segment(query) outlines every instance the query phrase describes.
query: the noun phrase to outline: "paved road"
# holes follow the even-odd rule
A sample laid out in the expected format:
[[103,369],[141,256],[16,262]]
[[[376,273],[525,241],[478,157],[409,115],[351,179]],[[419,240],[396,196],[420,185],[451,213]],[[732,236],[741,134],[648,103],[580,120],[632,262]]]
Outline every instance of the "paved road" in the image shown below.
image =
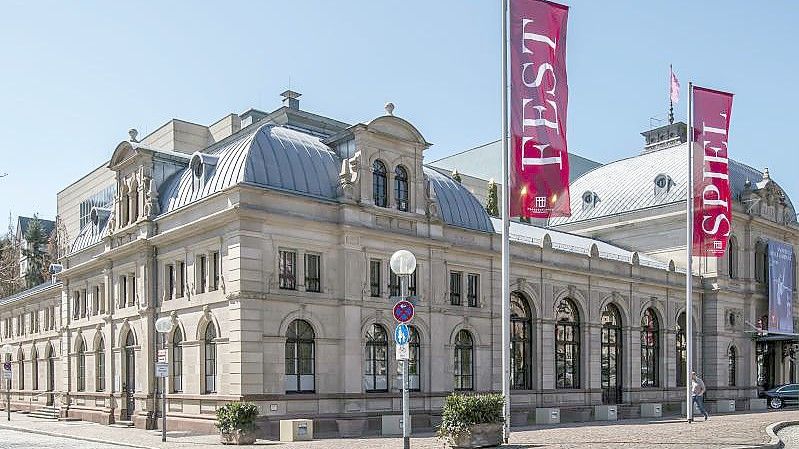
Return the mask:
[[43,435],[4,429],[0,429],[0,448],[5,449],[109,449],[119,449],[122,447],[117,445],[94,443],[80,440]]
[[789,426],[777,432],[778,435],[783,442],[786,449],[799,449],[799,426]]

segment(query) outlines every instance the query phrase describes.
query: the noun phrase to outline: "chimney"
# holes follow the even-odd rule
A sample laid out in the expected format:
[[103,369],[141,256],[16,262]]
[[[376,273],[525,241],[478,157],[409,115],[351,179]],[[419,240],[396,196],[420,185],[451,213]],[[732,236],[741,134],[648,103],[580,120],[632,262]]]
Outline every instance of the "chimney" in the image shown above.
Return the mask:
[[299,110],[299,102],[298,98],[302,95],[299,93],[291,90],[287,90],[280,94],[283,98],[283,105],[291,109]]

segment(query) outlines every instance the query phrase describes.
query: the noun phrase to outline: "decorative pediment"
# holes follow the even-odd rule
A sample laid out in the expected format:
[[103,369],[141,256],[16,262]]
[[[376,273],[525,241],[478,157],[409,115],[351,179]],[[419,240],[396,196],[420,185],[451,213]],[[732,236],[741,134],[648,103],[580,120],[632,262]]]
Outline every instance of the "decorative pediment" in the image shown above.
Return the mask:
[[377,118],[371,121],[367,126],[369,130],[401,139],[421,144],[426,148],[430,145],[424,138],[418,129],[404,119],[391,115],[385,115]]

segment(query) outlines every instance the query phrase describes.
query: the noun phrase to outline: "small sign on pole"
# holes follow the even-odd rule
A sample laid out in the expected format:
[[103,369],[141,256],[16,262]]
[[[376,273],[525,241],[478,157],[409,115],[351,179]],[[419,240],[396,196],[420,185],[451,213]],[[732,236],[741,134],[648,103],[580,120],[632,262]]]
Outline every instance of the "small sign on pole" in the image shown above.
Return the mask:
[[409,349],[409,345],[410,344],[407,343],[403,344],[397,344],[396,347],[396,359],[398,360],[402,360],[406,361],[410,359]]
[[409,343],[410,337],[410,330],[407,324],[401,323],[396,326],[394,333],[395,343],[401,345]]
[[406,300],[401,300],[396,303],[393,309],[393,314],[396,320],[401,323],[405,323],[411,321],[414,316],[414,312],[415,312],[413,304]]
[[155,366],[155,373],[156,377],[161,378],[163,378],[168,377],[169,371],[169,367],[168,363],[161,362],[157,362]]
[[160,363],[165,363],[167,362],[168,350],[166,349],[158,349],[157,354],[157,362]]
[[11,380],[12,378],[12,371],[10,370],[3,369],[2,378],[5,380]]

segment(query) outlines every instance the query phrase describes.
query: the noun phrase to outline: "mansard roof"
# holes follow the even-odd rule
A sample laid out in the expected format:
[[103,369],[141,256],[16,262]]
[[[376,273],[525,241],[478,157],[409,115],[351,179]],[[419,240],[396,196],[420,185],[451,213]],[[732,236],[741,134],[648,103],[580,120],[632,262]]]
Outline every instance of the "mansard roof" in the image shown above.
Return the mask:
[[13,302],[23,299],[35,294],[46,290],[52,287],[61,287],[61,282],[52,283],[52,280],[48,280],[48,281],[28,289],[6,297],[4,298],[0,298],[0,305],[4,305]]
[[[600,166],[586,173],[570,184],[571,217],[559,217],[550,219],[549,224],[555,226],[584,221],[679,202],[685,202],[687,194],[687,143],[646,153]],[[730,159],[729,164],[729,177],[733,197],[739,201],[749,181],[754,188],[765,178],[763,173],[740,162]],[[664,174],[671,180],[665,190],[656,190],[655,179]],[[584,196],[588,191],[595,200],[588,208],[583,206]],[[790,200],[786,195],[785,200],[789,208],[794,210]]]

